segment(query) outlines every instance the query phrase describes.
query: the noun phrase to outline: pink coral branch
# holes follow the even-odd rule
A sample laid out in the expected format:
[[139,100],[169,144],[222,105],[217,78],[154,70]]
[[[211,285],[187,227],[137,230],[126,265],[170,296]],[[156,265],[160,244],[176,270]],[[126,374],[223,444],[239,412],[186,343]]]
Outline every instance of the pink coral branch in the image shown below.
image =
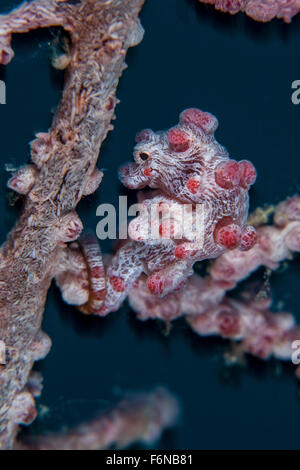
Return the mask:
[[[239,342],[239,351],[250,354],[261,359],[267,359],[273,356],[278,359],[286,361],[291,361],[293,351],[292,346],[293,341],[300,339],[300,327],[296,325],[294,317],[289,313],[272,313],[269,309],[271,303],[271,299],[257,299],[246,301],[238,301],[228,298],[224,298],[220,304],[206,310],[202,313],[198,315],[187,316],[187,321],[195,332],[202,336],[218,335],[224,338],[231,339]],[[298,366],[296,373],[299,379],[300,368]]]
[[300,0],[200,0],[202,3],[213,4],[215,8],[223,12],[228,12],[231,14],[235,14],[239,12],[244,12],[254,20],[262,22],[268,22],[275,18],[282,18],[287,23],[291,22],[291,20],[296,14],[300,12]]
[[125,66],[124,60],[128,47],[138,44],[144,34],[137,17],[144,0],[129,0],[125,3],[118,0],[83,0],[76,2],[65,0],[37,0],[26,2],[9,14],[0,17],[0,63],[7,64],[12,58],[11,39],[12,33],[20,33],[39,27],[62,26],[68,31],[71,41],[63,95],[52,125],[47,133],[39,133],[31,144],[32,165],[21,169],[9,182],[9,187],[25,195],[23,212],[17,224],[10,234],[0,253],[0,335],[2,356],[0,370],[0,449],[12,447],[19,423],[29,423],[35,416],[33,399],[26,385],[33,362],[44,357],[50,348],[50,339],[40,329],[47,292],[53,277],[65,257],[66,243],[76,240],[82,229],[82,224],[75,211],[76,206],[82,196],[95,190],[102,176],[95,168],[101,144],[110,129],[116,103],[115,93],[119,78]]
[[[237,248],[242,251],[249,250],[256,242],[256,232],[254,227],[247,225],[248,209],[248,192],[256,177],[256,171],[251,162],[244,160],[238,162],[229,158],[227,151],[216,141],[214,133],[218,125],[217,119],[211,114],[191,107],[180,114],[178,125],[165,132],[154,132],[148,129],[138,134],[136,138],[137,143],[134,152],[135,162],[121,168],[120,175],[125,186],[134,189],[148,186],[157,190],[152,197],[145,198],[139,206],[140,213],[128,226],[129,238],[117,252],[108,266],[106,276],[106,295],[102,297],[103,288],[99,289],[99,300],[103,298],[103,305],[98,309],[90,308],[89,313],[94,313],[102,316],[118,309],[142,273],[147,276],[147,287],[155,296],[162,297],[181,288],[192,272],[194,262],[218,257],[227,249],[231,250]],[[57,280],[65,299],[72,304],[77,305],[77,295],[66,297],[65,292],[70,292],[69,270]],[[74,273],[72,291],[82,290],[82,274]],[[100,267],[101,259],[99,254],[98,272],[99,284],[103,285],[103,271]],[[92,284],[92,272],[88,263],[89,274],[89,283]],[[64,278],[68,285],[64,286]]]

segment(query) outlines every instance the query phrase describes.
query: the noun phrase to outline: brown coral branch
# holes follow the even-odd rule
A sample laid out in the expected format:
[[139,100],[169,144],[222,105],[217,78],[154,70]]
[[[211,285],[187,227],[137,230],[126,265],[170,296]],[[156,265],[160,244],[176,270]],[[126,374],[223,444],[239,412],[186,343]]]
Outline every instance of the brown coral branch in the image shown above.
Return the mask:
[[26,195],[21,217],[0,250],[0,338],[1,342],[0,399],[0,449],[12,448],[19,423],[28,423],[36,416],[32,395],[25,388],[33,362],[44,357],[50,348],[50,340],[40,329],[47,292],[66,243],[76,239],[81,232],[82,224],[75,212],[76,205],[84,195],[94,191],[101,180],[102,175],[95,168],[101,144],[110,129],[116,103],[115,92],[119,78],[125,67],[124,61],[127,48],[140,42],[143,32],[137,17],[144,0],[80,0],[76,2],[65,0],[37,0],[24,3],[10,14],[0,17],[0,62],[7,64],[12,58],[11,33],[24,32],[34,28],[61,25],[70,34],[69,66],[66,73],[63,95],[52,125],[48,133],[38,134],[36,140],[31,143],[32,165],[21,169],[9,182],[10,187]]
[[113,446],[119,448],[123,448],[127,447],[135,442],[140,442],[148,445],[157,441],[164,429],[173,425],[178,415],[178,404],[176,400],[168,391],[163,388],[157,388],[153,392],[130,395],[122,400],[117,406],[101,414],[91,421],[83,424],[67,432],[59,434],[53,434],[35,437],[30,437],[17,442],[15,448],[20,450],[98,450],[108,449]]

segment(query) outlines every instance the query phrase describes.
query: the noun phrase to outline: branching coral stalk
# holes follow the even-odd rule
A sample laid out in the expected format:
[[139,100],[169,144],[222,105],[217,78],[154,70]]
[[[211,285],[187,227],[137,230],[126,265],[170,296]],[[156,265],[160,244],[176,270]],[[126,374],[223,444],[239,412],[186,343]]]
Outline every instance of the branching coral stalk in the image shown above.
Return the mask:
[[228,12],[231,14],[235,14],[241,11],[244,12],[253,19],[257,21],[266,22],[270,21],[275,18],[282,18],[285,22],[289,23],[296,14],[300,12],[300,0],[200,0],[201,2],[215,5],[215,8],[224,12]]
[[140,442],[148,445],[152,444],[159,439],[163,430],[174,424],[178,414],[178,405],[176,399],[172,396],[163,388],[157,388],[152,393],[148,393],[131,395],[124,399],[115,407],[101,414],[88,423],[82,424],[76,428],[64,433],[40,436],[27,438],[17,442],[15,448],[23,450],[93,450],[108,449],[114,446],[118,448],[125,448],[135,442]]
[[24,3],[11,13],[0,17],[0,63],[7,64],[12,58],[11,37],[13,33],[22,33],[38,27],[61,26],[70,34],[69,62],[62,98],[52,125],[47,133],[40,133],[31,144],[32,164],[21,169],[9,182],[10,187],[26,195],[21,217],[0,251],[0,330],[1,350],[0,393],[0,449],[12,448],[19,423],[30,423],[36,414],[33,398],[26,385],[33,362],[44,357],[50,348],[50,340],[40,329],[47,292],[60,260],[66,243],[75,240],[82,230],[82,224],[75,212],[76,205],[83,196],[94,191],[100,183],[102,175],[95,167],[101,144],[110,129],[116,103],[115,92],[119,78],[125,66],[124,60],[128,47],[138,44],[142,38],[143,32],[137,17],[144,0],[83,0],[79,1],[55,0],[36,0]]

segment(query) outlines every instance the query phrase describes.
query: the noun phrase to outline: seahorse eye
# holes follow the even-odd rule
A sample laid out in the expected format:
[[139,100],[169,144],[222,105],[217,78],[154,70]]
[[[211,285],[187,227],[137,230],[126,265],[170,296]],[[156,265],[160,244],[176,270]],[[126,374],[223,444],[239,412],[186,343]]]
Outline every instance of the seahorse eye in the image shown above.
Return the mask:
[[146,161],[150,156],[149,154],[145,152],[141,152],[139,155],[139,156],[142,161]]

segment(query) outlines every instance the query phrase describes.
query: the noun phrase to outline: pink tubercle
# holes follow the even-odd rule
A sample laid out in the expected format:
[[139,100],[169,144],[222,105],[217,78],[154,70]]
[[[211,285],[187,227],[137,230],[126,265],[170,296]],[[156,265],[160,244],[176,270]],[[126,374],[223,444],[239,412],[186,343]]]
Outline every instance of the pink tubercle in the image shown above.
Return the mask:
[[146,283],[148,288],[154,295],[161,295],[164,289],[164,283],[160,275],[156,273],[155,273],[148,277],[148,278]]
[[174,252],[174,256],[179,259],[184,259],[188,256],[188,252],[183,245],[179,245],[175,248]]
[[201,184],[200,181],[194,178],[190,178],[187,182],[186,185],[187,189],[193,194],[196,194],[200,188]]
[[150,177],[152,173],[152,168],[147,168],[144,170],[144,174],[146,177]]
[[182,130],[178,128],[174,128],[169,130],[168,134],[168,138],[170,149],[176,152],[182,152],[186,151],[189,147],[190,146],[190,142],[188,134]]
[[217,184],[221,187],[225,189],[231,189],[237,186],[240,182],[240,168],[238,163],[234,160],[229,160],[225,162],[220,164],[219,164],[215,171],[215,180]]
[[243,229],[242,229],[239,248],[243,251],[247,251],[251,249],[256,243],[257,239],[256,229],[252,226],[247,226]]
[[249,186],[254,184],[257,176],[256,170],[252,163],[247,160],[243,160],[239,162],[240,174],[240,183],[245,189]]
[[180,115],[180,123],[184,125],[188,125],[192,124],[200,128],[207,134],[214,133],[218,126],[218,122],[217,118],[208,112],[204,112],[199,109],[195,108],[190,108],[183,111]]

